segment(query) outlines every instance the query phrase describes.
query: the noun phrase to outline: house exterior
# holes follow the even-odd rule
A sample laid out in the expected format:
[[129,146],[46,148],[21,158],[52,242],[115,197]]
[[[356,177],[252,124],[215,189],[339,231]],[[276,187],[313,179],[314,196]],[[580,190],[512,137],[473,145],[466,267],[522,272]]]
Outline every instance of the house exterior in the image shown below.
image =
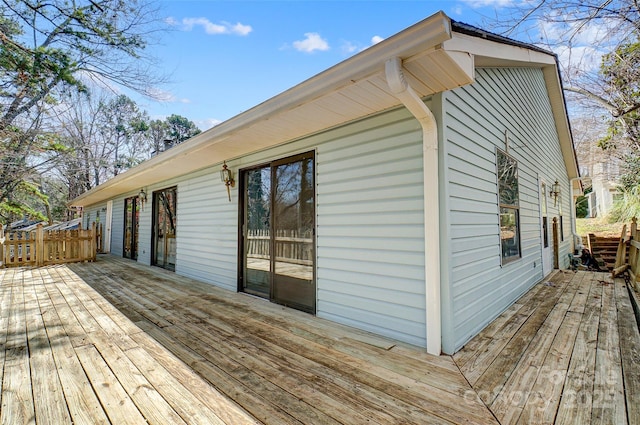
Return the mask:
[[[578,184],[578,172],[555,55],[537,48],[502,38],[454,21],[440,12],[263,103],[159,155],[76,198],[70,204],[83,208],[84,227],[97,220],[105,224],[106,251],[234,291],[245,292],[337,322],[426,348],[429,353],[453,353],[553,269],[566,267],[573,244],[572,197]],[[224,183],[223,166],[232,173]]]

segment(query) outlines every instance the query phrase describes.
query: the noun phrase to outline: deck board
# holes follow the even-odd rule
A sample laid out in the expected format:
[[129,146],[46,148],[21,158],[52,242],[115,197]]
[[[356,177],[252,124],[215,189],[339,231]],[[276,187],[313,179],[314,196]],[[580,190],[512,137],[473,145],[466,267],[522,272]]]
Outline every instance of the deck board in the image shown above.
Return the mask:
[[[35,408],[35,417],[40,418],[41,422],[54,424],[63,423],[69,423],[71,419],[64,397],[62,386],[57,373],[53,353],[41,314],[29,314],[27,321],[27,334],[30,352],[30,365],[33,396]],[[25,285],[24,293],[25,297],[37,312],[40,307],[38,300],[38,291],[42,289],[40,273],[36,270],[32,274],[31,285]]]
[[[640,424],[638,413],[640,362],[640,336],[624,282],[620,279],[613,280],[604,273],[558,271],[546,282],[538,284],[526,302],[505,312],[496,322],[500,327],[490,326],[487,333],[483,331],[453,358],[461,361],[461,369],[502,424]],[[529,303],[525,320],[517,314]]]
[[640,332],[634,317],[634,313],[631,301],[628,295],[627,288],[623,287],[616,287],[616,303],[618,307],[618,315],[617,319],[621,344],[620,345],[620,351],[627,410],[630,423],[640,423]]
[[94,263],[0,270],[0,339],[4,348],[0,350],[4,423],[67,424],[76,423],[107,424],[322,424],[498,424],[488,409],[482,403],[450,357],[427,355],[424,350],[343,326],[243,294],[236,294],[161,270],[106,255]]
[[623,282],[595,272],[558,272],[528,292],[454,356],[430,356],[424,350],[327,321],[250,296],[227,291],[171,273],[107,255],[95,263],[0,270],[0,367],[2,423],[69,424],[258,424],[533,424],[638,423],[640,337]]

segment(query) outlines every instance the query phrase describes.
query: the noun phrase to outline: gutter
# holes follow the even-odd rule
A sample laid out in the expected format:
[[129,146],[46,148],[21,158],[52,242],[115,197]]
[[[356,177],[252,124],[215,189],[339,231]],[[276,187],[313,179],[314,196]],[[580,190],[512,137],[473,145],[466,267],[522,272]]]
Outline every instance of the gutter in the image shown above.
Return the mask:
[[396,57],[386,60],[385,69],[387,83],[393,93],[404,105],[419,122],[422,128],[423,150],[424,205],[425,277],[426,314],[426,330],[427,352],[436,355],[441,355],[442,335],[440,283],[441,279],[440,264],[439,201],[438,160],[438,142],[437,125],[434,115],[405,79],[401,59]]

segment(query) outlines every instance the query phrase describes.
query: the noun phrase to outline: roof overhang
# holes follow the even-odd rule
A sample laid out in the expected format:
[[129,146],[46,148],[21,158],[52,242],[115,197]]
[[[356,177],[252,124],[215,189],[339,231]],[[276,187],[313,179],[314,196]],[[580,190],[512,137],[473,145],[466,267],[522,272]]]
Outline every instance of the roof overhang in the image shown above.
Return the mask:
[[[483,45],[487,40],[459,34],[452,31],[452,22],[442,11],[375,45],[286,91],[170,149],[90,190],[68,203],[73,206],[88,206],[126,193],[137,192],[140,188],[196,171],[255,152],[327,130],[401,105],[400,101],[390,90],[385,78],[385,61],[395,57],[402,59],[406,80],[420,97],[426,97],[472,83],[477,61],[489,67],[491,58],[498,64],[529,63],[555,64],[553,56],[520,48],[522,56],[513,57],[507,52],[502,58],[491,54]],[[554,98],[558,94],[563,107],[558,110],[558,117],[566,123],[567,138],[570,142],[561,88],[557,77],[558,88],[554,91]]]
[[[470,26],[461,24],[461,33],[455,32],[451,39],[442,44],[446,51],[463,50],[473,56],[476,67],[538,67],[542,69],[559,140],[561,151],[569,179],[579,178],[578,164],[570,128],[557,57],[553,54],[536,47],[512,41],[506,43],[504,37],[492,37],[481,31],[477,35],[466,29]],[[454,32],[458,25],[454,23]]]
[[473,58],[465,53],[445,51],[441,43],[452,38],[451,21],[444,13],[440,12],[373,46],[288,90],[172,148],[88,191],[68,204],[76,206],[86,206],[132,191],[137,191],[142,187],[179,176],[248,154],[329,129],[400,105],[400,101],[392,94],[385,79],[384,68],[386,59],[397,57],[402,58],[408,81],[420,95],[425,97],[473,82],[474,74]]

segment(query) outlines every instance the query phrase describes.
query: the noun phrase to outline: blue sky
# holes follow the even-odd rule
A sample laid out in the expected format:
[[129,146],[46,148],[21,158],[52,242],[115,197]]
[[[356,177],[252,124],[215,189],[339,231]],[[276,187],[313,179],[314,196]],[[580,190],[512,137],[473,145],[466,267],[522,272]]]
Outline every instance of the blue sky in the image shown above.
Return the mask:
[[163,118],[173,113],[185,116],[195,122],[203,130],[232,117],[258,104],[340,62],[379,40],[386,38],[442,9],[452,19],[480,26],[484,15],[495,16],[499,11],[499,6],[509,0],[397,1],[270,1],[160,0],[161,14],[171,28],[149,52],[159,60],[159,71],[168,75],[171,82],[158,89],[165,101],[157,102],[141,99],[135,99],[154,118]]

